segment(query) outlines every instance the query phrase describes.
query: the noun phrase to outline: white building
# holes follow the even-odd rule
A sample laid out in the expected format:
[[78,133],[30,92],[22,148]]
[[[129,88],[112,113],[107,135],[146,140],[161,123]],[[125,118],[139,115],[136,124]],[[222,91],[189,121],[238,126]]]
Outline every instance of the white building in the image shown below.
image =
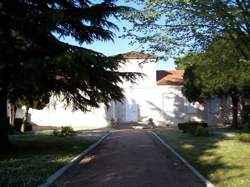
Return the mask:
[[71,126],[76,129],[99,128],[109,125],[111,119],[115,120],[121,123],[132,122],[145,122],[151,117],[156,125],[175,125],[180,122],[184,122],[192,120],[200,121],[204,121],[211,125],[217,125],[220,121],[220,111],[219,113],[220,100],[216,99],[210,101],[202,105],[198,103],[189,103],[180,90],[182,89],[183,70],[167,71],[157,71],[156,68],[157,57],[152,55],[148,55],[136,52],[131,52],[123,54],[125,61],[126,61],[120,71],[133,72],[139,72],[145,74],[144,78],[138,80],[136,84],[125,82],[122,86],[125,92],[125,97],[123,102],[112,102],[110,107],[108,110],[103,104],[100,108],[94,109],[90,112],[84,113],[80,111],[72,112],[70,108],[65,109],[63,103],[56,102],[55,106],[52,98],[50,104],[42,110],[30,109],[31,118],[30,119],[32,123],[42,126]]

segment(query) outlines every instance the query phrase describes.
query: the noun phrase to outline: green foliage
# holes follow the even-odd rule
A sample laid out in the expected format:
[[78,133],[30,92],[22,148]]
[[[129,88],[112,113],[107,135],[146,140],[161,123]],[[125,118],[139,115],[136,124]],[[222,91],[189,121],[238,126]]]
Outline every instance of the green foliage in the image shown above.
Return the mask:
[[63,128],[62,126],[60,131],[55,130],[53,131],[53,135],[58,136],[64,137],[68,136],[72,136],[76,134],[76,133],[72,127],[68,126],[64,126]]
[[195,130],[195,136],[204,136],[208,135],[208,130],[202,126],[198,126]]
[[[217,187],[245,187],[249,186],[250,182],[250,156],[250,143],[243,143],[234,138],[228,138],[216,136],[195,137],[186,133],[179,133],[177,130],[164,128],[166,129],[161,129],[155,130],[158,135],[165,141],[170,145],[186,160],[196,168],[197,170]],[[224,133],[228,133],[236,135],[238,132],[231,129],[226,129],[220,128],[218,129],[214,129],[214,132]]]
[[21,135],[16,135],[10,136],[11,144],[16,145],[6,151],[1,150],[0,159],[0,187],[4,187],[8,186],[13,187],[31,187],[38,186],[46,181],[47,178],[70,161],[85,149],[87,149],[96,140],[89,140],[84,137],[74,138],[76,137],[65,137],[65,138],[42,134],[41,133],[38,135],[29,134]]
[[[121,12],[127,9],[126,7],[116,6],[113,0],[97,1],[84,1],[80,0],[70,1],[47,0],[43,1],[32,0],[28,1],[18,0],[11,0],[7,1],[1,1],[0,6],[0,97],[0,111],[6,111],[7,95],[13,104],[17,101],[36,108],[41,108],[48,102],[49,98],[52,94],[58,96],[58,99],[64,101],[66,106],[71,105],[75,109],[86,111],[93,107],[98,107],[101,102],[108,105],[110,100],[121,100],[123,96],[123,90],[118,85],[125,80],[133,82],[139,74],[118,72],[118,69],[120,65],[118,57],[108,57],[97,52],[80,47],[73,46],[65,43],[60,40],[61,37],[71,37],[81,44],[85,43],[90,44],[97,40],[105,41],[113,39],[114,35],[113,30],[119,28],[107,18],[112,17],[118,18]],[[6,122],[7,116],[6,112],[0,113],[0,143],[4,141],[7,145],[7,127]]]
[[187,67],[186,71],[184,75],[184,93],[189,99],[193,101],[200,100],[204,100],[210,97],[217,95],[217,96],[224,95],[230,95],[234,93],[238,93],[245,92],[249,90],[249,85],[248,83],[250,80],[249,72],[250,68],[250,62],[245,60],[239,60],[243,57],[232,47],[233,43],[226,39],[221,38],[217,40],[208,48],[206,52],[202,53],[193,61],[191,66]]
[[239,136],[239,140],[245,142],[249,142],[250,144],[250,133],[241,133]]
[[26,106],[37,109],[43,109],[49,102],[51,95],[51,90],[49,77],[44,65],[43,65],[37,61],[34,61],[36,60],[25,63],[15,75],[9,84],[8,97],[8,101],[11,103],[16,105],[17,107]]
[[[204,135],[206,135],[207,130],[205,128],[208,126],[207,123],[203,122],[189,121],[191,122],[179,123],[178,122],[178,127],[180,131],[181,129],[183,133],[186,133],[187,132],[197,136]],[[201,127],[204,129],[199,128]]]
[[[189,101],[197,101],[202,102],[206,100],[215,96],[230,96],[232,99],[232,104],[234,105],[233,118],[233,126],[237,128],[237,110],[239,97],[242,95],[248,95],[250,90],[249,82],[250,80],[250,61],[246,60],[241,60],[244,58],[240,52],[234,48],[234,44],[229,38],[227,34],[225,34],[224,37],[216,39],[208,48],[205,52],[200,53],[195,56],[195,58],[191,58],[193,61],[190,66],[187,67],[184,75],[183,94],[187,97]],[[182,60],[184,62],[186,61],[185,56]]]
[[[139,9],[127,15],[127,19],[133,23],[133,28],[127,29],[127,33],[126,35],[145,47],[146,46],[148,50],[152,50],[158,52],[164,52],[166,56],[172,55],[177,57],[181,54],[186,54],[192,51],[200,52],[208,47],[218,36],[222,36],[226,32],[230,34],[230,38],[233,42],[235,44],[233,48],[239,51],[244,56],[244,60],[250,57],[248,53],[249,50],[250,32],[249,22],[250,16],[249,12],[250,2],[233,0],[229,1],[223,0],[216,1],[212,0],[197,0],[193,1],[179,0],[170,1],[156,0],[144,0],[140,1],[134,0],[128,0],[140,4]],[[245,36],[248,39],[244,40]]]
[[102,54],[95,52],[91,50],[84,50],[80,48],[73,48],[70,52],[60,57],[54,59],[53,63],[47,62],[53,68],[52,70],[53,74],[51,75],[50,80],[51,89],[53,94],[59,96],[57,99],[62,100],[68,105],[73,105],[73,109],[79,109],[83,111],[87,111],[92,107],[99,107],[99,104],[102,103],[108,105],[111,100],[120,100],[124,97],[122,88],[118,84],[123,82],[124,80],[128,81],[133,82],[141,75],[136,73],[123,72],[119,72],[118,69],[123,62],[120,62],[121,58],[119,56],[115,57],[107,57]]
[[199,61],[199,53],[192,53],[188,54],[182,57],[176,58],[175,61],[176,67],[177,65],[176,69],[185,69],[198,61]]
[[117,85],[125,80],[134,81],[136,75],[132,73],[122,73],[117,71],[120,65],[118,57],[107,57],[97,52],[80,47],[72,46],[62,42],[55,35],[62,37],[70,36],[80,43],[91,43],[97,40],[112,40],[114,35],[111,30],[118,27],[108,20],[108,17],[113,16],[117,18],[119,14],[127,8],[116,6],[113,1],[108,1],[100,2],[96,4],[89,1],[70,1],[66,3],[62,1],[43,1],[38,3],[32,0],[28,2],[24,1],[18,1],[11,3],[13,1],[5,1],[1,4],[0,11],[0,18],[3,24],[0,25],[0,36],[2,43],[0,43],[1,53],[1,68],[8,68],[4,70],[8,72],[10,76],[6,76],[8,85],[8,92],[10,100],[19,100],[26,104],[35,108],[41,108],[47,103],[51,93],[58,95],[60,99],[71,105],[76,109],[87,110],[91,107],[98,107],[100,102],[107,104],[111,99],[120,100],[123,96],[122,89]]

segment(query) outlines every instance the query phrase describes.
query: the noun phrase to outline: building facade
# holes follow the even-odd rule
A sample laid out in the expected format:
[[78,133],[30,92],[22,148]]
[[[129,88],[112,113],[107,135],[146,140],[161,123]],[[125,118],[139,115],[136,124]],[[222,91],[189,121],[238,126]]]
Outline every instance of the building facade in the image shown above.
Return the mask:
[[65,108],[63,103],[58,102],[52,99],[49,105],[42,110],[30,109],[30,121],[35,124],[42,126],[71,126],[76,129],[102,128],[108,126],[113,119],[119,123],[140,122],[146,123],[151,117],[157,126],[176,125],[181,122],[192,121],[204,121],[211,125],[215,125],[221,122],[220,113],[221,99],[215,98],[210,100],[203,104],[197,103],[190,103],[181,92],[184,70],[164,71],[157,71],[156,68],[157,57],[153,55],[149,55],[136,52],[131,52],[123,54],[124,62],[120,70],[126,72],[138,72],[144,74],[143,78],[138,79],[135,84],[125,82],[121,85],[124,90],[125,97],[122,102],[112,101],[109,108],[108,108],[103,105],[99,108],[94,109],[90,112],[84,113],[80,111],[72,111],[71,108]]

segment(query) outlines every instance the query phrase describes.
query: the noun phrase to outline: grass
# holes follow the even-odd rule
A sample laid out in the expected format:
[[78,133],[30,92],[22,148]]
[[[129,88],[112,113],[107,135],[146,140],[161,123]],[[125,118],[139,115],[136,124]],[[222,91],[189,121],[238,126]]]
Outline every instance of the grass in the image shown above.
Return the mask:
[[76,137],[56,137],[51,135],[51,132],[46,132],[44,133],[21,135],[14,135],[10,136],[11,141],[15,147],[11,149],[0,153],[0,186],[3,187],[23,187],[30,187],[37,186],[45,181],[47,177],[67,163],[82,151],[91,145],[95,140],[87,140],[82,138]]
[[[209,179],[217,187],[250,187],[250,143],[245,143],[238,140],[237,136],[238,132],[235,132],[236,135],[231,138],[224,136],[211,135],[206,137],[196,137],[186,133],[181,133],[181,131],[172,129],[159,129],[155,131],[159,136],[176,150],[180,154],[195,167],[198,171]],[[220,133],[223,133],[223,130],[220,130]]]
[[242,133],[239,135],[239,139],[242,141],[249,142],[250,144],[250,133]]

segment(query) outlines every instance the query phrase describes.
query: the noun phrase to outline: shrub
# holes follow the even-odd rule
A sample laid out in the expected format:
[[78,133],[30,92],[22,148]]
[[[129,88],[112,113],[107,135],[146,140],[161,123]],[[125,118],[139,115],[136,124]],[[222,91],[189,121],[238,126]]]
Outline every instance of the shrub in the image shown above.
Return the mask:
[[208,130],[202,126],[198,126],[195,130],[195,135],[198,136],[204,136],[208,135]]
[[59,136],[66,137],[67,136],[71,136],[75,135],[76,132],[74,131],[72,127],[66,126],[63,127],[62,126],[60,131],[54,130],[53,133],[54,135]]
[[199,127],[203,127],[204,129],[208,126],[207,123],[203,122],[199,122],[191,121],[190,122],[180,123],[178,125],[179,130],[183,130],[181,131],[184,133],[188,132],[195,135],[196,133],[196,129]]
[[178,127],[180,131],[181,129],[183,133],[187,132],[188,130],[188,123],[178,123]]
[[239,140],[242,141],[246,142],[250,142],[250,133],[241,133],[239,136]]

